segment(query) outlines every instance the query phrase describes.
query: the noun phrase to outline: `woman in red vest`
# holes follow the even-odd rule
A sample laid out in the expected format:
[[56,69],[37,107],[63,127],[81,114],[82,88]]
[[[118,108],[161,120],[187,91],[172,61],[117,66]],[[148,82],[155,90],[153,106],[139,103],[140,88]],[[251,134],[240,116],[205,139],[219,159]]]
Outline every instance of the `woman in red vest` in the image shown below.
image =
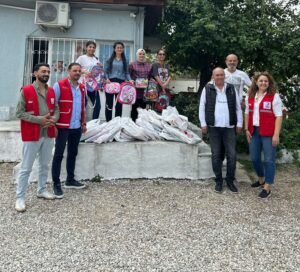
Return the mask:
[[[262,72],[255,75],[248,92],[248,98],[246,99],[245,122],[246,137],[249,144],[250,156],[255,170],[259,180],[252,184],[251,187],[261,187],[262,189],[259,195],[260,198],[266,198],[270,196],[271,192],[271,187],[274,183],[275,171],[275,157],[276,147],[279,143],[279,138],[282,122],[282,102],[276,89],[274,80],[270,74],[266,72]],[[262,164],[261,155],[262,150],[264,154],[264,161]]]

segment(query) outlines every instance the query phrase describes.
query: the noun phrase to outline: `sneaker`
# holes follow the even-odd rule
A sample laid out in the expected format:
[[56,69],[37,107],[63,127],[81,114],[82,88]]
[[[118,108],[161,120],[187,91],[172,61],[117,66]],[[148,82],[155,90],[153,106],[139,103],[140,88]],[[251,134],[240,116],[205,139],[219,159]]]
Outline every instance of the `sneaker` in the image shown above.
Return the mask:
[[75,180],[71,180],[73,181],[66,181],[64,185],[65,188],[78,189],[82,189],[86,187],[86,185],[79,182]]
[[256,188],[264,185],[265,183],[266,182],[260,183],[259,181],[255,181],[257,182],[251,184],[252,189],[253,188]]
[[222,193],[223,185],[222,183],[216,183],[215,188],[215,192],[218,193]]
[[19,197],[16,201],[15,208],[18,212],[24,212],[26,209],[25,200],[20,198]]
[[62,199],[64,196],[64,194],[62,190],[61,186],[53,186],[53,190],[55,198],[60,199]]
[[43,198],[48,200],[52,200],[55,199],[55,196],[47,191],[43,191],[45,192],[39,193],[37,195],[38,198]]
[[233,182],[231,183],[227,183],[227,186],[229,190],[233,193],[238,193],[238,189],[236,187]]
[[269,191],[269,192],[264,189],[259,193],[258,197],[261,198],[267,198],[271,195],[271,191]]

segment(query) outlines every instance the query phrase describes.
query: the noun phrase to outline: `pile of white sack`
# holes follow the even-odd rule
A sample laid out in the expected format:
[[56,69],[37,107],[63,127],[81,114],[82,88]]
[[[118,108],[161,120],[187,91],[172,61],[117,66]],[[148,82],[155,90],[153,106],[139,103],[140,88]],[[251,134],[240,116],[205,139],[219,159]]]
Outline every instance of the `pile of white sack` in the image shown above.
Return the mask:
[[161,116],[154,111],[138,108],[138,118],[135,124],[130,117],[117,117],[108,122],[100,124],[100,120],[96,119],[92,120],[87,123],[87,132],[83,134],[81,140],[87,142],[91,142],[100,144],[110,142],[114,140],[118,142],[126,142],[138,140],[144,141],[165,140],[183,142],[189,144],[196,144],[201,142],[201,138],[192,131],[188,129],[188,118],[179,114],[176,108],[170,106],[163,110]]

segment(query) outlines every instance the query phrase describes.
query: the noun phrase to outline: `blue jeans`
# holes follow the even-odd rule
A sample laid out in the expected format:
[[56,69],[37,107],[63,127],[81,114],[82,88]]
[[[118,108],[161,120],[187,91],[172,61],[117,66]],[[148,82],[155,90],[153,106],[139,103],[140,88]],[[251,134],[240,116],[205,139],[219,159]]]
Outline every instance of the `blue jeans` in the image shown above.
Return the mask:
[[[250,157],[252,161],[253,166],[258,177],[265,177],[265,182],[268,184],[273,184],[274,182],[275,172],[276,168],[275,161],[275,156],[276,148],[272,144],[272,136],[268,137],[260,136],[259,131],[259,127],[254,127],[254,133],[253,133],[249,147],[250,151]],[[261,155],[262,150],[264,154],[264,161],[262,164]]]
[[208,127],[209,137],[212,155],[212,166],[214,173],[216,177],[216,183],[223,183],[222,172],[222,167],[224,156],[224,150],[227,161],[226,180],[227,183],[233,183],[235,178],[236,162],[236,135],[235,128],[210,127]]
[[21,167],[19,171],[17,183],[16,197],[24,200],[28,184],[28,180],[33,166],[34,161],[38,154],[38,187],[37,192],[40,193],[44,192],[46,189],[46,185],[48,174],[49,166],[49,162],[51,158],[52,154],[52,150],[54,143],[54,138],[48,138],[42,137],[37,141],[33,141],[23,142],[22,159]]

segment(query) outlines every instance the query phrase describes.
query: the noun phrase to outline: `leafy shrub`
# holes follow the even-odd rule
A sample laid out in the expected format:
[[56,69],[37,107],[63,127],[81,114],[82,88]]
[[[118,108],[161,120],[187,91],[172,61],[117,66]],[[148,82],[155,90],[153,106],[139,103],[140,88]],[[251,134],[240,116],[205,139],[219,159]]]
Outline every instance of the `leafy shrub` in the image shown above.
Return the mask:
[[188,117],[189,121],[196,125],[199,125],[199,103],[200,99],[198,93],[191,93],[181,92],[183,93],[176,94],[172,100],[171,105],[176,107],[180,114]]
[[279,148],[285,148],[290,151],[300,149],[300,109],[298,108],[297,110],[293,112],[288,114],[286,118],[284,119],[281,133],[280,138],[280,143],[281,141]]
[[[280,149],[287,149],[288,151],[299,150],[300,148],[300,105],[296,110],[290,113],[284,117],[281,134],[280,135],[280,143],[278,149],[278,155],[280,155]],[[188,117],[190,122],[194,123],[195,125],[199,125],[199,101],[200,101],[198,93],[178,93],[172,101],[172,105],[178,109],[179,113]],[[249,153],[247,141],[244,130],[240,135],[237,136],[237,153]]]

